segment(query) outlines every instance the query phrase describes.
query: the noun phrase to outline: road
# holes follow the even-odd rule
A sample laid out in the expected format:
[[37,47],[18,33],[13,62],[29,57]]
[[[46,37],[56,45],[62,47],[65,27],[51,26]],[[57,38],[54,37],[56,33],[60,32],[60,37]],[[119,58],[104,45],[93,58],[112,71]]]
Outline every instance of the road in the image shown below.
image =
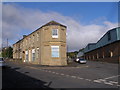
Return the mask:
[[37,65],[23,64],[11,61],[10,61],[6,63],[9,67],[2,69],[3,82],[2,80],[3,89],[4,88],[119,88],[120,84],[118,84],[118,78],[120,75],[118,75],[118,64],[114,64],[108,63],[102,62],[104,63],[92,61],[88,61],[87,64],[76,64],[75,66],[61,67],[50,67]]

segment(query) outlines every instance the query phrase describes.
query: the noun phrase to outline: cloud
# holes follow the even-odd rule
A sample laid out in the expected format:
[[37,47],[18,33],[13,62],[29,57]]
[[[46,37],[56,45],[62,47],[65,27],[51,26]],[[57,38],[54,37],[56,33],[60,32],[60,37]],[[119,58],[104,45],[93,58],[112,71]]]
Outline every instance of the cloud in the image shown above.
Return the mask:
[[92,22],[92,24],[87,25],[83,25],[82,23],[77,21],[73,18],[68,16],[65,16],[57,12],[52,11],[46,12],[44,12],[40,10],[36,9],[32,9],[24,8],[14,4],[3,4],[3,14],[2,12],[3,18],[3,40],[6,40],[6,38],[10,38],[8,39],[15,42],[18,38],[22,38],[22,35],[19,33],[26,34],[26,32],[30,32],[28,34],[35,30],[41,26],[52,20],[54,20],[58,22],[67,26],[67,44],[69,51],[79,50],[79,49],[84,47],[89,43],[93,42],[97,42],[98,39],[108,30],[112,28],[117,27],[117,23],[113,23],[109,21],[103,21],[101,26],[97,24]]

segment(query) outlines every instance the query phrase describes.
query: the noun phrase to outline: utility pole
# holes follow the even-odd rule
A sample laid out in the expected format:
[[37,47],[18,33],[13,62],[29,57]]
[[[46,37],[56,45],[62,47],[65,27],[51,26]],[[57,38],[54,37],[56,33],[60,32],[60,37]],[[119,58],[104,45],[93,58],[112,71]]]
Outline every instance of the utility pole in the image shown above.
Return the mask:
[[7,40],[7,49],[6,47],[7,51],[7,59],[9,57],[9,53],[8,44],[8,37]]
[[7,49],[8,47],[8,37],[7,39]]

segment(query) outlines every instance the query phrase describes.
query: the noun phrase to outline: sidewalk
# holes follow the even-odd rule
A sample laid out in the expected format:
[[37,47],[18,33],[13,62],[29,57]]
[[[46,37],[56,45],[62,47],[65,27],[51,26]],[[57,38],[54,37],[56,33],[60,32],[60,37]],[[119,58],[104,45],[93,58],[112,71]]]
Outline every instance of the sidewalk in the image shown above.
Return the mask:
[[80,64],[73,61],[73,62],[68,63],[68,65],[66,66],[53,66],[45,65],[35,64],[22,62],[21,60],[15,60],[11,59],[9,60],[5,60],[8,62],[16,63],[17,64],[21,64],[29,66],[40,67],[77,67],[79,64],[80,66]]

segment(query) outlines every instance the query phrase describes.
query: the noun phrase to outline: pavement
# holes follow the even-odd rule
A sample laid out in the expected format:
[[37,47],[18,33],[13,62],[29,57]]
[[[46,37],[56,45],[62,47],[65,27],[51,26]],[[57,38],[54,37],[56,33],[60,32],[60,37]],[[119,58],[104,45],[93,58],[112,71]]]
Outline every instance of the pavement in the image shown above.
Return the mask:
[[74,62],[65,67],[56,67],[58,66],[53,67],[49,66],[45,66],[21,63],[12,61],[8,61],[6,62],[8,66],[9,67],[2,69],[2,74],[3,78],[2,83],[3,88],[47,88],[51,89],[58,88],[114,88],[118,89],[120,86],[120,84],[118,83],[120,75],[118,73],[118,64],[116,64],[108,63],[104,62],[88,61],[87,64],[81,64]]

